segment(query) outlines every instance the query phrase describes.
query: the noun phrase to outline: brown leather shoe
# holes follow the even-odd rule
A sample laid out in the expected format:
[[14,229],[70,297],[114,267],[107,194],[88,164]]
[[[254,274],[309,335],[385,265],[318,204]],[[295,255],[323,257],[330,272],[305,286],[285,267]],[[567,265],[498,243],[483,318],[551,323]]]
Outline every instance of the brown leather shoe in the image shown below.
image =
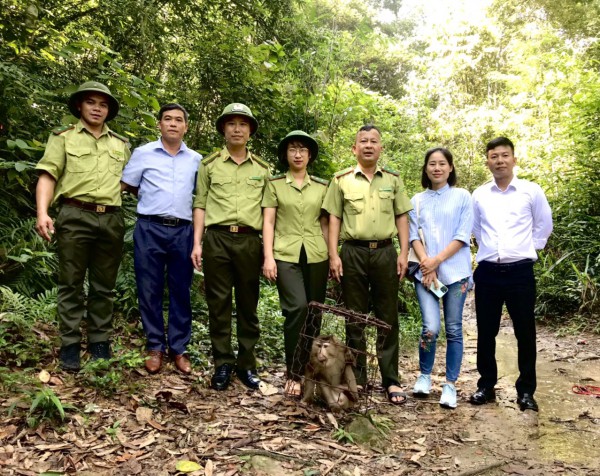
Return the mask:
[[180,372],[187,375],[191,373],[191,363],[187,355],[183,354],[178,354],[180,355],[175,355],[174,358],[175,365]]
[[151,374],[155,374],[161,369],[164,353],[158,350],[151,350],[147,352],[147,357],[145,363],[145,369]]

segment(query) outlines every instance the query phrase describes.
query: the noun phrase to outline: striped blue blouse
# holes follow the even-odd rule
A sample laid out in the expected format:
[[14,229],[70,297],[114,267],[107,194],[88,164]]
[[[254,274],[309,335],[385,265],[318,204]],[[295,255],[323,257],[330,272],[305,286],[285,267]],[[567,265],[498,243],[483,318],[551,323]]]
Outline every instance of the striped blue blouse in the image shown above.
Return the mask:
[[[467,190],[447,185],[440,189],[435,191],[429,189],[417,194],[411,200],[414,209],[409,212],[410,224],[410,242],[420,239],[418,233],[418,226],[423,229],[427,253],[431,258],[439,253],[453,240],[463,241],[464,245],[459,251],[440,265],[438,269],[438,278],[444,285],[449,285],[471,276],[472,272],[470,245],[470,239],[473,223],[473,212],[471,196]],[[419,269],[416,275],[417,279],[421,280],[422,274]],[[419,201],[419,217],[417,225],[417,201]]]

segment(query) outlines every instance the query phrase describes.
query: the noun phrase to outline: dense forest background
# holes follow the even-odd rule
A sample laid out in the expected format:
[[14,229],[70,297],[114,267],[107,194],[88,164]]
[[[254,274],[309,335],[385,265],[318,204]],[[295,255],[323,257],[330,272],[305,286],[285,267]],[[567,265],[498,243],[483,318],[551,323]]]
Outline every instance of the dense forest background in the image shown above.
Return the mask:
[[[276,167],[275,152],[278,141],[291,129],[303,129],[316,136],[323,152],[312,173],[325,177],[353,162],[350,148],[356,129],[365,122],[375,122],[384,132],[384,163],[400,171],[411,196],[420,190],[420,167],[427,148],[442,145],[454,152],[460,185],[471,190],[490,178],[484,163],[486,141],[498,135],[510,136],[516,144],[520,176],[538,182],[546,192],[554,213],[555,230],[536,270],[539,281],[539,314],[552,321],[568,319],[577,326],[598,331],[600,250],[600,70],[600,0],[402,0],[75,0],[66,3],[55,0],[1,0],[0,20],[0,262],[0,345],[17,342],[35,319],[53,321],[56,261],[53,246],[46,246],[33,232],[35,219],[33,167],[42,154],[50,129],[73,121],[64,103],[79,83],[92,78],[106,83],[121,102],[121,111],[110,127],[127,136],[134,147],[156,138],[156,114],[161,103],[177,100],[192,114],[187,144],[206,155],[223,144],[213,124],[225,104],[236,100],[250,106],[261,124],[251,148]],[[131,260],[131,234],[118,281],[118,310],[124,315],[135,315],[137,306]],[[135,202],[125,202],[132,225]]]

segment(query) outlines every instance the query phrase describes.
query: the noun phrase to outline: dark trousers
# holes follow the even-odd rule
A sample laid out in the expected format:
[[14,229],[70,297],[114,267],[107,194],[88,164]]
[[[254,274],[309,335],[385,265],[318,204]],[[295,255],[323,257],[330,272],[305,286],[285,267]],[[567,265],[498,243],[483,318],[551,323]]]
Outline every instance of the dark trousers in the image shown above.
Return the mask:
[[[190,291],[193,275],[193,268],[191,257],[193,242],[193,229],[192,225],[168,226],[138,218],[134,232],[134,263],[141,319],[147,339],[147,349],[166,352],[168,343],[169,351],[175,355],[184,354],[191,337],[191,324],[192,320]],[[167,339],[165,337],[165,331],[163,311],[163,299],[165,283],[165,269],[169,296],[169,307]]]
[[284,322],[284,336],[286,365],[288,377],[298,381],[303,376],[305,366],[308,361],[313,339],[319,333],[321,325],[321,313],[316,311],[309,314],[308,303],[312,301],[323,303],[325,299],[329,266],[328,260],[316,263],[308,264],[305,250],[302,246],[299,263],[293,263],[277,260],[277,284]]
[[237,368],[241,370],[250,370],[256,367],[254,349],[260,335],[259,322],[256,311],[259,297],[259,276],[262,264],[262,243],[258,234],[240,234],[221,230],[209,229],[206,233],[203,246],[203,264],[205,279],[206,298],[209,311],[209,329],[214,360],[217,367],[226,363],[234,365],[236,361],[231,342],[232,320],[232,289],[235,288],[235,295],[238,345]]
[[[399,283],[397,272],[397,252],[392,245],[376,249],[358,246],[346,242],[342,245],[341,256],[343,267],[342,288],[343,298],[347,308],[362,313],[367,313],[369,309],[369,297],[371,297],[375,317],[391,326],[390,332],[382,332],[378,329],[377,342],[378,360],[384,388],[399,383],[398,372],[399,345],[398,338],[399,330],[397,306]],[[357,365],[355,371],[358,385],[365,385],[367,380],[366,367],[366,343],[363,324],[348,324],[346,328],[347,346],[357,350]]]
[[[114,288],[122,254],[124,230],[124,221],[120,211],[101,214],[65,205],[60,210],[55,224],[57,239],[57,248],[59,265],[58,286],[58,311],[59,329],[63,346],[79,343],[81,339],[80,324],[85,312],[87,322],[88,344],[108,341],[112,332],[112,323]],[[86,302],[84,292],[84,282],[87,271],[89,288]]]
[[536,332],[534,311],[536,296],[536,287],[532,260],[509,265],[498,264],[482,261],[474,271],[475,291],[475,300],[478,332],[477,349],[477,368],[481,376],[478,382],[478,388],[493,388],[497,382],[497,365],[495,355],[496,343],[495,339],[499,331],[503,303],[505,304],[512,320],[518,347],[518,366],[520,374],[516,382],[517,394],[527,393],[532,394],[536,391]]

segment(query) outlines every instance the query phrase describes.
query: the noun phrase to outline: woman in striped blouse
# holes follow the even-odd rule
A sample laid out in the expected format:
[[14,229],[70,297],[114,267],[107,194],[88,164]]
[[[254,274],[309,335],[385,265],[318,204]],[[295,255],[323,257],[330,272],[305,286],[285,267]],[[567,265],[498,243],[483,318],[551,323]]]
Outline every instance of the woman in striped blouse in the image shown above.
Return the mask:
[[[423,324],[419,347],[420,373],[412,391],[415,396],[429,395],[431,388],[431,375],[435,357],[437,337],[441,327],[440,300],[442,301],[447,341],[446,362],[446,382],[442,387],[441,406],[454,409],[458,404],[455,383],[459,375],[463,352],[462,316],[465,299],[472,286],[472,273],[470,247],[470,238],[473,220],[471,196],[467,190],[455,187],[457,179],[452,153],[445,148],[435,148],[427,151],[422,171],[421,183],[426,190],[415,195],[411,200],[414,208],[410,213],[410,241],[420,261],[420,267],[415,276],[415,287],[422,315]],[[445,287],[447,291],[440,297]]]

